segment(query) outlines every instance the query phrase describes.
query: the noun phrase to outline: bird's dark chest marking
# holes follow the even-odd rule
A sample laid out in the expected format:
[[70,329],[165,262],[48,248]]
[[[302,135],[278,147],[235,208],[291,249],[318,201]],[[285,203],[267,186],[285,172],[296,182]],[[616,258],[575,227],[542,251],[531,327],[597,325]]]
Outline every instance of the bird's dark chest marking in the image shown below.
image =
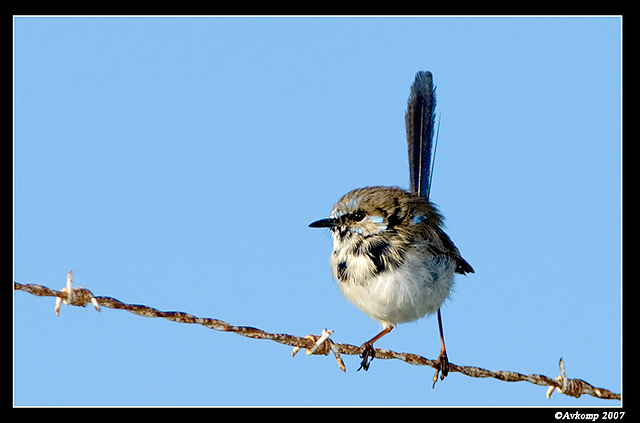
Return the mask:
[[[354,258],[370,260],[371,264],[369,277],[374,277],[387,270],[398,267],[401,263],[398,254],[394,254],[389,243],[385,241],[364,241],[364,240],[355,244],[351,253]],[[339,281],[346,282],[349,278],[350,269],[347,260],[342,260],[336,264],[336,276]]]
[[386,258],[389,254],[389,244],[385,242],[378,242],[380,243],[371,244],[367,250],[366,254],[372,261],[375,267],[375,274],[377,275],[384,271],[387,267],[388,259]]
[[344,282],[346,281],[347,277],[347,265],[346,261],[342,261],[338,263],[337,268],[337,277],[339,281]]

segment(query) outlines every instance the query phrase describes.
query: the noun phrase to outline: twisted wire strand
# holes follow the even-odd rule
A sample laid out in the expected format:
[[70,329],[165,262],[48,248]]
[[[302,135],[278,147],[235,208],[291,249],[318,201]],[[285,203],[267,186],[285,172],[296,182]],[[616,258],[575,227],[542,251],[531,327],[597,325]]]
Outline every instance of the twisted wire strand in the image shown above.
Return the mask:
[[[71,287],[69,282],[66,289],[59,291],[37,284],[25,284],[14,282],[14,290],[22,291],[38,296],[57,297],[56,313],[62,300],[66,304],[83,307],[90,303],[99,311],[101,307],[128,311],[139,316],[161,318],[179,323],[198,324],[214,330],[234,333],[254,339],[266,339],[294,347],[293,356],[303,347],[308,354],[328,355],[331,350],[334,354],[341,369],[345,371],[340,355],[359,355],[363,352],[361,347],[349,344],[335,343],[329,338],[330,330],[321,337],[310,335],[302,337],[281,333],[270,333],[251,326],[235,326],[218,319],[198,317],[188,313],[177,311],[163,311],[144,305],[125,303],[115,298],[104,296],[94,296],[88,289],[80,287]],[[603,388],[597,388],[582,379],[571,379],[566,377],[564,363],[561,358],[559,364],[561,374],[555,378],[537,374],[523,374],[511,371],[493,371],[473,366],[461,366],[449,362],[449,372],[456,372],[475,378],[492,378],[508,382],[518,382],[523,381],[542,386],[548,386],[547,397],[555,390],[563,394],[577,398],[584,394],[603,399],[621,400],[622,395]],[[438,360],[431,360],[416,354],[396,352],[380,348],[375,348],[375,359],[397,359],[413,365],[425,365],[436,369]]]

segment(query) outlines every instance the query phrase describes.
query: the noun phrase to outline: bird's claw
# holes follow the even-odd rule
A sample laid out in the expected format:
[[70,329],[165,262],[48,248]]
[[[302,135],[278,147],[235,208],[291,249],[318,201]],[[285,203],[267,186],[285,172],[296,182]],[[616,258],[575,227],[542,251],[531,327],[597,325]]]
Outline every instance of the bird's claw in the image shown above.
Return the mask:
[[375,357],[375,350],[370,343],[365,343],[360,347],[364,350],[360,356],[363,359],[358,370],[365,369],[363,370],[368,371],[371,362]]
[[436,368],[435,373],[433,377],[433,381],[432,388],[434,388],[439,376],[441,381],[448,375],[449,369],[449,363],[446,351],[441,351],[441,352],[436,362]]

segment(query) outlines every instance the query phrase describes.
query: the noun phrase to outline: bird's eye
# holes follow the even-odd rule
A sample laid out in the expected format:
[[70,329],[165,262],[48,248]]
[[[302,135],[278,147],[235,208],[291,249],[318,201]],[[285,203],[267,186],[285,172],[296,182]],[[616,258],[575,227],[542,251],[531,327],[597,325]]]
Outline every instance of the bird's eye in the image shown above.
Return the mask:
[[357,222],[363,220],[366,214],[363,210],[358,210],[351,214],[352,219]]

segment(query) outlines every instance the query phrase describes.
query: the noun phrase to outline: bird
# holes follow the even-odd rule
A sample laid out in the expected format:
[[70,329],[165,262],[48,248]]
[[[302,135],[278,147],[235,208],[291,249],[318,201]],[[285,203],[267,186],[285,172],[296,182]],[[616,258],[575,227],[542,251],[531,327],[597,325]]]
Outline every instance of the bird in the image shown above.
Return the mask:
[[338,200],[328,217],[312,222],[308,227],[329,229],[333,240],[333,249],[330,260],[332,275],[343,295],[359,309],[382,325],[382,331],[361,345],[361,369],[367,371],[376,354],[372,344],[401,324],[414,321],[428,315],[437,315],[441,345],[432,386],[448,374],[449,369],[440,308],[449,297],[454,285],[454,274],[464,275],[475,272],[444,230],[444,218],[439,209],[429,198],[435,152],[434,131],[436,98],[432,72],[420,71],[416,75],[410,91],[405,118],[410,174],[410,189],[406,190],[397,186],[369,186],[352,190]]

